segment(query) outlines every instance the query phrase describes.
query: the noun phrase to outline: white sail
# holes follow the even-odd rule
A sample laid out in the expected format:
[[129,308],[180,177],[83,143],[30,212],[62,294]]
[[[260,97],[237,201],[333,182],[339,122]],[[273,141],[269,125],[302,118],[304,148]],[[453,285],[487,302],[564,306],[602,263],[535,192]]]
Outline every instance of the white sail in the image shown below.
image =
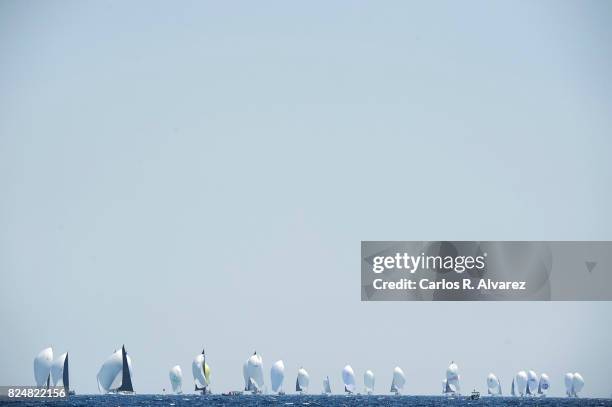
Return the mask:
[[246,368],[247,376],[247,390],[256,393],[261,393],[263,390],[264,382],[263,365],[263,361],[260,355],[257,355],[255,352],[247,361],[247,370]]
[[272,365],[270,375],[271,373],[271,381],[272,391],[277,392],[281,392],[284,379],[284,375],[285,367],[283,361],[279,360]]
[[35,358],[34,361],[34,373],[36,385],[39,387],[48,387],[50,383],[50,372],[53,360],[53,352],[51,347],[43,349]]
[[111,356],[111,357],[104,362],[97,375],[98,388],[101,393],[108,393],[111,389],[111,387],[116,378],[122,370],[122,360],[121,351],[117,349]]
[[584,386],[584,380],[580,374],[579,373],[575,373],[573,374],[572,387],[572,394],[574,397],[578,397],[578,393],[581,391]]
[[[110,392],[116,391],[123,385],[123,368],[122,349],[118,349],[107,359],[101,367],[97,375],[99,391],[104,394]],[[132,365],[131,358],[126,354],[127,361],[130,378],[133,377]]]
[[459,383],[460,377],[457,364],[451,362],[446,371],[446,384],[445,393],[460,393],[460,385]]
[[515,385],[515,389],[518,394],[522,396],[526,394],[527,390],[528,374],[524,371],[519,371],[516,376]]
[[323,393],[326,394],[331,394],[331,388],[330,383],[329,376],[325,376],[327,377],[323,380]]
[[354,393],[356,389],[356,383],[354,371],[350,365],[346,365],[343,369],[342,374],[342,379],[344,384],[345,392],[352,393]]
[[243,363],[243,376],[245,384],[245,386],[244,388],[246,392],[248,389],[249,383],[248,364],[248,360]]
[[392,380],[391,389],[390,391],[397,394],[400,394],[405,384],[406,380],[403,370],[399,367],[395,367],[393,371],[393,376]]
[[573,384],[574,374],[572,373],[566,373],[564,377],[564,382],[566,390],[566,395],[569,397],[573,396]]
[[67,353],[63,353],[57,358],[53,362],[50,369],[53,386],[64,386],[63,379],[64,366],[65,360],[67,356]]
[[182,382],[183,376],[181,367],[179,365],[175,365],[177,366],[172,367],[169,372],[169,378],[172,388],[173,392],[177,394],[182,394]]
[[302,367],[298,370],[298,371],[296,383],[296,391],[302,392],[306,392],[308,391],[309,383],[309,375],[307,371]]
[[372,371],[371,370],[367,370],[364,374],[364,385],[366,394],[370,394],[373,392],[374,388],[375,381],[375,377]]
[[491,373],[487,376],[487,390],[488,394],[493,395],[497,395],[501,394],[501,386],[499,380],[496,376],[495,374]]
[[206,389],[210,384],[210,369],[208,365],[205,361],[205,356],[202,352],[201,354],[196,355],[192,363],[192,373],[194,380],[194,384],[197,391]]
[[528,376],[527,384],[526,389],[526,394],[532,395],[537,394],[538,380],[538,376],[535,371],[531,370],[529,370],[527,374]]
[[546,395],[547,392],[550,387],[550,381],[548,376],[546,373],[542,373],[539,380],[538,389],[538,394],[542,395]]

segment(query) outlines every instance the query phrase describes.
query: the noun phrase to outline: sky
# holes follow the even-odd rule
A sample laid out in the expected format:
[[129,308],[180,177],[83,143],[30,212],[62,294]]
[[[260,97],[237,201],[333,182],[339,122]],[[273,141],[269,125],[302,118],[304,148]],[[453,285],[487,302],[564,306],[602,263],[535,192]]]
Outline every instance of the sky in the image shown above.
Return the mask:
[[323,376],[330,375],[332,390],[340,391],[342,366],[352,364],[360,385],[366,368],[376,374],[376,392],[386,393],[396,364],[407,374],[407,394],[438,394],[449,361],[458,363],[464,390],[485,389],[486,374],[496,372],[506,392],[512,376],[523,368],[550,375],[553,395],[563,395],[563,373],[580,372],[586,380],[583,396],[611,397],[612,307],[611,302],[398,302],[360,302],[360,241],[365,240],[612,240],[612,114],[612,3],[600,1],[279,2],[0,1],[0,316],[3,347],[0,353],[0,385],[34,384],[32,360],[43,347],[52,346],[56,354],[70,351],[71,385],[78,393],[97,393],[96,374],[104,360],[124,343],[133,360],[135,392],[154,393],[169,388],[168,370],[177,363],[183,367],[185,390],[192,390],[191,361],[205,346],[212,371],[212,392],[242,388],[242,363],[255,349],[263,358],[267,385],[272,362],[284,359],[288,391],[300,365],[310,372],[312,393],[320,393]]

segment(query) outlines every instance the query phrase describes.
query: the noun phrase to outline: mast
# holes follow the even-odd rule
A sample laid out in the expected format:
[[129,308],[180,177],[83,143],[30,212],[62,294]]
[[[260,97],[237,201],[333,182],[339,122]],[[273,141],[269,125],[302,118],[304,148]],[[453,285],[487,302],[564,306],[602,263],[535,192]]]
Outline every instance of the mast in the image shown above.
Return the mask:
[[117,390],[117,392],[133,392],[133,388],[129,368],[125,347],[123,344],[122,349],[122,360],[123,364],[122,371],[122,382],[121,386]]

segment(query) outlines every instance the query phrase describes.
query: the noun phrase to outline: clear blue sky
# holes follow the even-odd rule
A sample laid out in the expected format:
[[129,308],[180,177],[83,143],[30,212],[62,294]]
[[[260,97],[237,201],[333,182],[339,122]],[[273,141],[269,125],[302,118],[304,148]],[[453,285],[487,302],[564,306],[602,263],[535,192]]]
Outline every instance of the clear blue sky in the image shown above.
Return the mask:
[[178,363],[184,368],[186,389],[191,389],[190,361],[206,345],[216,392],[242,387],[241,364],[255,348],[263,355],[267,383],[272,362],[283,358],[290,383],[301,365],[310,371],[313,392],[318,392],[326,374],[337,392],[344,363],[352,363],[361,386],[364,371],[371,368],[377,376],[377,391],[387,391],[395,364],[407,372],[407,393],[437,393],[448,361],[458,361],[465,388],[484,387],[486,375],[493,370],[506,386],[519,368],[549,373],[555,395],[563,394],[562,374],[579,370],[586,380],[585,395],[611,396],[612,303],[360,303],[360,240],[529,239],[612,240],[612,80],[612,3],[603,1],[411,2],[287,2],[1,1],[0,8],[0,314],[3,347],[0,356],[0,384],[33,384],[32,359],[41,348],[52,345],[57,353],[70,350],[72,384],[78,393],[97,392],[95,376],[104,359],[124,342],[134,361],[136,392],[156,392],[169,387],[168,369]]

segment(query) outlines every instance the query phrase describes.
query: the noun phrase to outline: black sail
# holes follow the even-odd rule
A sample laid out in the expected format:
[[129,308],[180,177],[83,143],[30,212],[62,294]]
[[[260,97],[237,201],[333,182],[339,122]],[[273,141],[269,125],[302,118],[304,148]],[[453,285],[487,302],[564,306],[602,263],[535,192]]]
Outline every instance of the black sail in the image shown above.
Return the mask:
[[527,395],[531,395],[531,392],[529,386],[529,380],[527,383],[526,389],[526,393]]
[[448,379],[446,382],[445,393],[450,393],[454,392],[451,388],[448,382]]
[[67,394],[69,393],[69,363],[68,352],[64,361],[63,374],[62,380],[63,382],[64,388]]
[[296,378],[296,383],[295,390],[298,391],[302,391],[302,390],[299,384],[299,380],[300,379]]
[[133,392],[133,388],[129,368],[125,346],[123,346],[122,349],[123,368],[122,373],[122,385],[116,390],[119,392]]

